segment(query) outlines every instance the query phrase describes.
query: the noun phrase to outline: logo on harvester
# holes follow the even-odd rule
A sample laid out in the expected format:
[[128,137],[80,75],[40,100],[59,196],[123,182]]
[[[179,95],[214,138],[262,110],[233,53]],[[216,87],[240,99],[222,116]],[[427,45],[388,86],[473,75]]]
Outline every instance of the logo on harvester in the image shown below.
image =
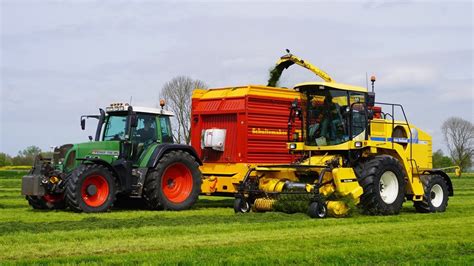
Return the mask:
[[357,179],[342,179],[341,181],[342,183],[357,182]]
[[[287,135],[287,131],[284,131],[280,129],[275,129],[257,128],[251,128],[251,132],[252,134],[269,135]],[[295,132],[301,132],[301,130],[295,130]]]
[[119,154],[119,152],[118,151],[108,150],[93,150],[91,153],[91,154],[96,155],[107,155],[118,156]]

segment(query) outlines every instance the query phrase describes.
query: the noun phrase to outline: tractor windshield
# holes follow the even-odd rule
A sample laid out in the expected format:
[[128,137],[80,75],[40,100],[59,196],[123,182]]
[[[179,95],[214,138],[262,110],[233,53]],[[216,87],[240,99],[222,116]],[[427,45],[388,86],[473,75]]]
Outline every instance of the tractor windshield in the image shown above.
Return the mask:
[[307,131],[308,133],[307,144],[320,146],[335,145],[345,142],[361,134],[366,128],[360,125],[361,123],[365,125],[364,121],[365,115],[357,115],[364,107],[364,93],[332,89],[325,89],[323,90],[316,90],[308,91],[307,95],[308,99]]
[[127,114],[114,114],[107,117],[106,124],[104,131],[103,139],[104,141],[113,140],[124,140],[125,138]]

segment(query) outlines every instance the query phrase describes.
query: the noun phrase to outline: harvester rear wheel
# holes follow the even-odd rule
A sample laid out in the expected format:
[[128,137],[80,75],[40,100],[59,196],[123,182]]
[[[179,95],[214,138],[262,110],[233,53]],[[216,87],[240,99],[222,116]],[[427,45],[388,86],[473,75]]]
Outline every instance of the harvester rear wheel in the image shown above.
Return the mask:
[[405,187],[406,182],[405,179],[406,174],[402,166],[398,160],[393,157],[386,155],[381,155],[372,158],[357,167],[358,180],[363,189],[363,193],[360,199],[360,205],[365,213],[375,215],[391,215],[399,213],[403,204]]
[[66,206],[65,202],[64,197],[63,195],[51,195],[47,194],[43,196],[26,196],[26,198],[30,206],[34,209],[48,210],[59,209],[64,209]]
[[234,200],[234,212],[237,213],[246,213],[250,212],[251,208],[251,206],[249,202],[245,199],[239,197]]
[[423,185],[424,190],[423,201],[414,201],[414,205],[415,209],[419,212],[425,213],[432,212],[444,212],[448,204],[448,187],[444,178],[438,175],[427,175],[420,178]]
[[145,182],[143,194],[146,204],[152,209],[181,210],[188,209],[194,205],[197,200],[201,190],[201,185],[202,181],[198,163],[195,158],[185,151],[175,150],[167,153],[161,158],[154,170],[149,173]]
[[317,201],[313,201],[315,202],[311,202],[308,208],[308,215],[312,218],[325,218],[327,215],[327,208],[325,204],[321,202]]
[[104,166],[96,164],[82,164],[72,171],[67,181],[66,190],[66,198],[67,204],[74,212],[104,212],[109,210],[112,206],[115,200],[116,188],[115,179],[112,173]]

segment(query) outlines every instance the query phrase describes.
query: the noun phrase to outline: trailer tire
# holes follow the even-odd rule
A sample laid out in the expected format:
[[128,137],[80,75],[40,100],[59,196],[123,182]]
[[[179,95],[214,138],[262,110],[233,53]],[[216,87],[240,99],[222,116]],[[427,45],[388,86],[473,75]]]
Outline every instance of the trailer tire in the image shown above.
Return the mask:
[[356,172],[358,175],[358,181],[363,190],[359,205],[362,209],[364,213],[372,215],[391,215],[398,214],[401,210],[404,199],[406,181],[405,180],[406,173],[398,160],[391,156],[385,155],[381,155],[370,159],[356,167]]
[[448,186],[446,182],[442,176],[434,174],[436,175],[429,175],[421,176],[421,181],[423,185],[424,190],[423,201],[414,201],[414,206],[417,212],[425,213],[434,212],[444,212],[448,204],[449,197],[448,196]]
[[148,207],[152,209],[158,209],[173,210],[177,211],[191,208],[198,199],[201,189],[202,180],[199,168],[199,164],[194,157],[187,152],[180,150],[173,150],[163,155],[154,170],[150,171],[145,182],[143,190],[143,197]]
[[86,212],[90,213],[99,212],[106,212],[112,207],[116,197],[116,187],[115,178],[108,168],[99,164],[82,164],[72,171],[67,180],[66,187],[66,201],[69,208],[76,212]]

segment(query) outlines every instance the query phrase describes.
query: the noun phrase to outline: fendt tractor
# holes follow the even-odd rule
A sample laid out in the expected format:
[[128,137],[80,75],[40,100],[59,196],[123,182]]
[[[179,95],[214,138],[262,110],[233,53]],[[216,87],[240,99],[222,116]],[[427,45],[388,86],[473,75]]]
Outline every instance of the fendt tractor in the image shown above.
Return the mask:
[[111,208],[117,196],[143,198],[146,204],[152,209],[182,210],[191,207],[196,201],[200,193],[201,175],[199,168],[201,161],[192,147],[173,143],[170,118],[173,114],[163,109],[164,101],[160,101],[161,109],[156,108],[134,107],[124,104],[112,104],[104,110],[99,108],[100,115],[87,115],[81,117],[81,128],[85,129],[86,119],[93,118],[98,120],[95,138],[89,137],[90,142],[63,145],[54,149],[53,158],[44,158],[38,156],[30,173],[22,178],[22,191],[31,206],[36,209],[59,209],[68,207],[76,212],[103,212]]
[[[390,215],[399,213],[405,200],[413,201],[415,209],[419,212],[444,212],[448,203],[448,196],[453,196],[453,187],[449,176],[442,169],[432,169],[432,141],[430,135],[408,122],[402,105],[398,104],[375,102],[374,83],[376,77],[371,77],[372,91],[367,88],[337,83],[327,73],[311,64],[289,53],[278,60],[268,86],[246,86],[194,91],[193,97],[192,126],[192,143],[203,162],[201,169],[203,176],[202,192],[210,195],[235,194],[234,211],[241,212],[273,210],[279,201],[294,198],[307,200],[309,216],[322,218],[329,214],[338,217],[347,216],[353,203],[365,213],[375,215]],[[324,80],[323,82],[309,82],[296,85],[293,89],[271,87],[285,69],[295,64],[308,69]]]

